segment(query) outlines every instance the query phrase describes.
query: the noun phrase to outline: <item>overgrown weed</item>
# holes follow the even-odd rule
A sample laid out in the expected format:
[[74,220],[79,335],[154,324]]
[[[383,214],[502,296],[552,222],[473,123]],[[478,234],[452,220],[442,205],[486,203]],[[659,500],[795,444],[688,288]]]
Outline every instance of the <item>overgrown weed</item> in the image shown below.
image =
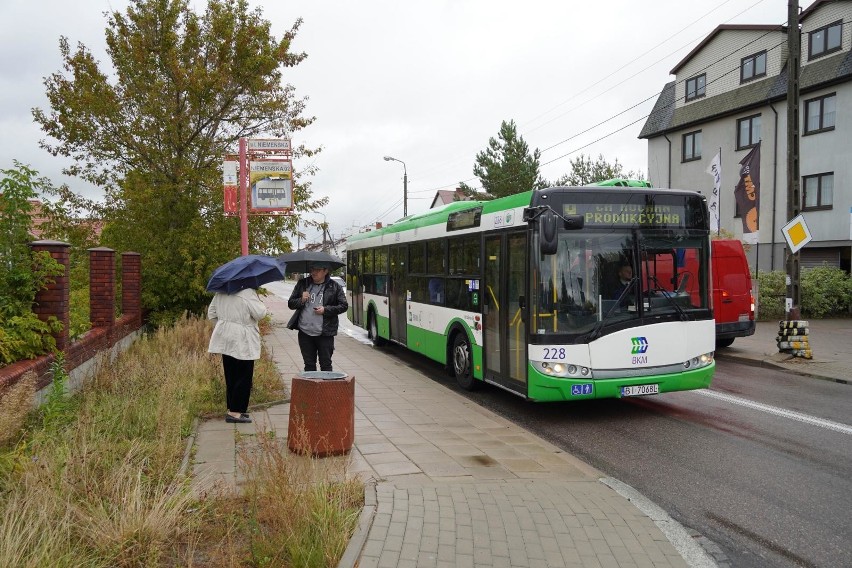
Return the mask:
[[[338,561],[355,526],[364,491],[358,480],[342,481],[346,472],[323,471],[317,460],[290,455],[270,436],[255,436],[259,443],[246,461],[247,488],[243,497],[224,492],[199,501],[180,465],[193,418],[225,409],[221,358],[207,353],[211,323],[191,317],[141,339],[113,362],[107,363],[71,397],[60,396],[66,377],[55,368],[54,383],[45,405],[24,417],[34,390],[35,376],[2,393],[0,408],[0,478],[0,566],[102,567],[179,566],[332,566]],[[278,400],[285,395],[279,375],[272,361],[257,362],[252,403]],[[269,564],[264,558],[284,559]]]
[[[339,561],[356,527],[363,502],[363,482],[346,474],[349,461],[347,456],[320,459],[289,453],[285,439],[260,435],[255,437],[253,447],[243,449],[240,456],[246,472],[246,482],[244,490],[254,527],[251,552],[254,563],[259,566],[296,566],[313,567],[334,566]],[[302,440],[309,439],[306,433],[302,427],[294,434]]]

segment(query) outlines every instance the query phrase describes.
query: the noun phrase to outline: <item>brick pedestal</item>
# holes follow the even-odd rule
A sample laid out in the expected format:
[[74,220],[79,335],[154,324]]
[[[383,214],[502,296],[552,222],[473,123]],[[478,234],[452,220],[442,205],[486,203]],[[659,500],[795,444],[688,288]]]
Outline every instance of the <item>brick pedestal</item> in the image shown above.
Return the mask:
[[288,448],[295,453],[312,455],[318,457],[346,454],[350,451],[354,442],[354,378],[341,373],[327,373],[345,377],[331,380],[320,378],[324,372],[314,372],[297,376],[292,379],[290,410],[288,428]]

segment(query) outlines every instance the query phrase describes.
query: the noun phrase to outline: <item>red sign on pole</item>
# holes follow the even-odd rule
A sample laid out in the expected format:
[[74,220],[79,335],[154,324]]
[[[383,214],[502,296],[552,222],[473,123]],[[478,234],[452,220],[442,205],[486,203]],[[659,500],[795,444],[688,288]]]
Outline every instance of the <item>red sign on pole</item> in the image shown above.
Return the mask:
[[237,186],[224,186],[224,212],[226,216],[236,216],[239,214],[238,209],[238,190]]

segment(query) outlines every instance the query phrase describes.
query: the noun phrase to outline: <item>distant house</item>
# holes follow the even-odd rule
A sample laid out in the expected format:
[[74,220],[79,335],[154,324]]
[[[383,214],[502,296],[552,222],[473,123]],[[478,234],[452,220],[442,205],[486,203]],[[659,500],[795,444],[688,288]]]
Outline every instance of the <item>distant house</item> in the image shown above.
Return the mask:
[[437,191],[430,208],[434,208],[442,206],[455,201],[464,201],[471,200],[471,198],[465,195],[459,187],[454,190],[439,190]]
[[[30,232],[37,241],[43,237],[43,231],[42,226],[49,221],[43,212],[42,201],[35,199],[28,200],[30,207],[30,215],[32,222]],[[75,222],[79,226],[88,226],[96,239],[99,239],[103,228],[103,222],[99,220],[87,219],[79,219]]]
[[28,200],[31,207],[30,214],[32,221],[31,233],[36,239],[40,239],[42,234],[41,227],[47,220],[42,213],[42,203],[38,200]]

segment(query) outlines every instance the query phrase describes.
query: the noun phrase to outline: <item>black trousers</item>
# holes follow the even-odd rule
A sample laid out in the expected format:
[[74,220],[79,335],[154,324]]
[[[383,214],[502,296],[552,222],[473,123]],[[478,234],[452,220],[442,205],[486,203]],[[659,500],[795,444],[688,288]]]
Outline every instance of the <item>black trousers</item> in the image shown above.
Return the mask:
[[319,358],[320,370],[325,371],[333,371],[332,364],[332,357],[334,349],[334,336],[311,336],[300,331],[298,333],[298,342],[303,358],[305,371],[317,371],[317,360]]
[[226,399],[228,411],[232,412],[245,413],[248,409],[249,400],[253,382],[253,374],[254,360],[240,360],[224,354],[222,356],[226,387]]

